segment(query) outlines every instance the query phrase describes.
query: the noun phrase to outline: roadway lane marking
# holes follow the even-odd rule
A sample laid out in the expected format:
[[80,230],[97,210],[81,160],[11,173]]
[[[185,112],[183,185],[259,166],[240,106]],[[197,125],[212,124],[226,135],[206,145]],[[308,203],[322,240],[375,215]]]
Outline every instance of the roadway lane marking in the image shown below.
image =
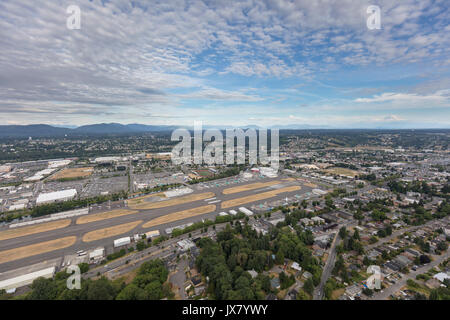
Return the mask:
[[77,236],[70,236],[68,237],[62,238],[30,245],[8,250],[0,252],[0,264],[29,257],[61,249],[69,247],[76,243]]
[[142,227],[144,228],[148,228],[164,224],[197,216],[212,212],[216,210],[216,205],[206,205],[204,206],[198,207],[180,211],[168,214],[151,220],[145,223]]
[[222,202],[222,206],[221,204],[222,209],[224,209],[241,205],[270,198],[271,198],[283,193],[291,192],[300,190],[302,188],[299,186],[291,186],[289,187],[281,188],[266,192],[256,194],[240,198],[238,198]]
[[64,228],[70,225],[72,219],[66,219],[64,220],[60,220],[47,223],[38,224],[29,226],[11,229],[4,231],[0,232],[0,240],[5,240],[35,234],[54,230]]
[[137,220],[139,221],[135,221],[128,223],[122,224],[106,228],[98,229],[87,233],[83,235],[82,240],[84,242],[90,242],[122,234],[128,232],[132,230],[144,221],[142,220]]

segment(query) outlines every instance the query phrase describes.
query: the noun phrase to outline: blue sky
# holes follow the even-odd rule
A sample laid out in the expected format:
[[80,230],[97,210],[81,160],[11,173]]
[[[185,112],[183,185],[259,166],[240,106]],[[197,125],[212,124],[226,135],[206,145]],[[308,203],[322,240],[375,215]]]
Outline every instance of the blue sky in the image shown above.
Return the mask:
[[[0,124],[19,124],[42,123],[61,125],[79,125],[103,122],[192,125],[194,120],[201,120],[206,125],[228,125],[293,126],[336,128],[450,128],[450,25],[450,11],[447,1],[417,0],[390,1],[346,0],[289,1],[285,0],[205,1],[128,1],[122,0],[100,1],[48,1],[2,0],[0,7]],[[81,30],[66,29],[67,7],[72,4],[79,5],[81,12]],[[378,5],[381,10],[381,29],[369,30],[366,25],[368,5]]]

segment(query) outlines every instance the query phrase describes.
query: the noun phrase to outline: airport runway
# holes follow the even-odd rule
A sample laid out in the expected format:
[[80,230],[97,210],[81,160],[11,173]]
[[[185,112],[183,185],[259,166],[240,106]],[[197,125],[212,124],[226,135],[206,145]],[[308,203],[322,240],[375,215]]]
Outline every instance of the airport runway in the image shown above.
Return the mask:
[[[99,220],[81,224],[75,223],[79,217],[74,217],[67,227],[8,239],[0,241],[0,253],[7,252],[10,256],[11,261],[0,263],[0,272],[18,268],[75,253],[79,250],[86,250],[98,247],[105,247],[108,253],[112,252],[113,240],[122,237],[154,230],[164,231],[166,228],[188,223],[201,221],[203,219],[213,219],[219,212],[237,208],[241,206],[249,207],[254,204],[278,200],[312,191],[312,188],[299,181],[290,181],[281,177],[275,178],[263,178],[230,185],[215,186],[216,182],[210,182],[211,187],[200,190],[197,185],[189,186],[195,191],[187,197],[207,192],[215,194],[209,198],[160,208],[139,210],[135,208],[136,213],[130,213],[103,220]],[[14,250],[44,242],[67,237],[76,237],[75,243],[65,248],[21,258],[16,260],[14,256]],[[150,220],[165,221],[161,217],[178,212],[205,206],[215,204],[216,209],[212,212],[191,217],[169,223],[153,225]],[[88,242],[83,242],[83,236],[89,232],[101,229],[122,225],[133,226],[123,233]],[[260,193],[277,194],[272,197],[222,209],[221,203],[229,200],[248,197]],[[224,194],[224,189],[234,188],[255,183],[267,183],[271,181],[281,181],[273,185],[269,184],[260,188]],[[301,189],[290,192],[274,193],[269,192],[290,186],[301,186]],[[143,221],[134,227],[132,223],[137,221]],[[143,224],[152,225],[152,227],[144,228]],[[171,199],[186,197],[186,195],[182,195]],[[99,212],[95,212],[82,217],[87,217]],[[1,228],[0,232],[9,229]],[[169,199],[165,197],[162,201]]]

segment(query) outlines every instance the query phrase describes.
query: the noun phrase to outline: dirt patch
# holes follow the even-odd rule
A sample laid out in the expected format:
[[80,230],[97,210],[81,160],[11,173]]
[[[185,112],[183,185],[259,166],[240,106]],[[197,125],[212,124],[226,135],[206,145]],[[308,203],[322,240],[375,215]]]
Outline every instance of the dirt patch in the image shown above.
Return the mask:
[[99,213],[83,216],[77,219],[76,224],[82,224],[114,218],[127,215],[139,213],[137,212],[139,211],[122,209],[116,209],[118,210],[114,210],[106,212]]
[[130,208],[135,209],[153,209],[167,207],[196,201],[211,198],[216,195],[212,192],[203,193],[190,195],[189,195],[161,201],[155,202],[142,203],[134,205],[129,205]]
[[87,176],[89,176],[93,173],[94,169],[93,167],[83,167],[81,168],[67,168],[60,171],[53,175],[49,180],[72,179],[89,177]]
[[95,230],[87,233],[82,237],[83,242],[90,242],[122,234],[130,231],[144,221],[141,220],[140,220],[132,222],[118,225],[111,227]]
[[129,206],[130,205],[135,205],[141,203],[143,203],[145,200],[146,199],[150,198],[155,197],[165,198],[166,197],[164,193],[165,192],[159,192],[161,193],[156,193],[139,197],[133,199],[127,200]]
[[266,199],[274,197],[282,193],[291,192],[296,191],[301,189],[301,187],[299,186],[289,186],[291,187],[287,187],[257,194],[244,197],[230,200],[222,202],[221,206],[223,209],[237,206],[249,203]]
[[312,188],[316,188],[319,186],[313,183],[304,183],[305,186]]
[[325,172],[338,175],[350,176],[354,177],[359,174],[357,171],[345,168],[337,167],[331,167],[333,168],[328,168],[324,170]]
[[11,261],[22,259],[28,257],[45,253],[65,248],[72,246],[76,241],[76,236],[70,236],[68,237],[62,238],[21,247],[0,252],[0,264]]
[[149,221],[143,225],[144,228],[148,228],[163,224],[185,219],[196,216],[201,215],[212,212],[216,210],[216,205],[208,205],[195,208],[185,210],[172,213],[153,219]]
[[15,228],[0,232],[0,241],[15,238],[34,234],[44,232],[50,231],[66,227],[70,225],[71,221],[70,219],[63,219],[65,220],[54,221],[52,222],[33,225],[19,228]]
[[228,188],[223,190],[223,194],[231,194],[243,192],[262,188],[267,187],[281,183],[281,181],[277,180],[276,181],[262,182],[250,184],[234,187]]

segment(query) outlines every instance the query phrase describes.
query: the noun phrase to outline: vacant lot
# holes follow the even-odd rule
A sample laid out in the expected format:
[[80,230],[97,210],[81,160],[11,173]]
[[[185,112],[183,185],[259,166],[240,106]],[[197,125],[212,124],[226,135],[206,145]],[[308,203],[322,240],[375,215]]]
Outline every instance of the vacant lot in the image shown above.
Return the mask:
[[34,234],[58,229],[67,227],[71,222],[70,218],[64,220],[54,221],[52,222],[33,225],[19,228],[15,228],[0,232],[0,240],[5,240]]
[[351,176],[353,177],[359,174],[358,171],[353,170],[345,168],[337,167],[331,167],[333,168],[328,168],[324,170],[325,172],[337,175]]
[[212,212],[216,210],[216,205],[207,205],[203,206],[176,212],[169,214],[153,219],[149,221],[142,226],[145,228],[149,228],[155,226],[172,222],[185,219],[196,216]]
[[146,199],[154,197],[164,198],[166,197],[164,193],[165,192],[158,192],[160,193],[156,193],[139,197],[133,199],[127,200],[128,204],[131,205],[136,205],[142,203],[144,203]]
[[133,209],[153,209],[166,207],[173,206],[205,199],[211,198],[216,195],[212,192],[207,192],[205,193],[195,194],[191,195],[183,196],[167,200],[160,201],[154,202],[145,202],[137,204],[129,204],[129,207]]
[[67,168],[60,171],[53,175],[49,180],[53,180],[70,179],[84,178],[90,176],[93,172],[94,168],[92,167],[84,167],[80,168]]
[[235,187],[228,188],[223,190],[223,194],[231,194],[243,192],[262,188],[267,187],[281,183],[281,181],[277,180],[274,181],[253,183]]
[[114,210],[100,213],[92,214],[80,217],[77,221],[76,223],[78,224],[82,224],[114,218],[127,215],[139,213],[137,212],[139,211],[122,209],[116,209],[118,210]]
[[62,238],[21,247],[0,252],[0,264],[7,262],[21,259],[32,256],[49,252],[69,247],[73,245],[76,241],[76,236],[70,236],[68,237]]
[[137,220],[139,221],[135,221],[128,223],[122,224],[111,227],[95,230],[87,233],[82,237],[83,242],[90,242],[122,234],[128,232],[132,230],[141,223],[144,222],[141,220]]
[[266,199],[271,198],[283,193],[296,191],[301,189],[301,187],[299,186],[289,186],[291,187],[287,187],[257,194],[230,200],[222,202],[222,206],[221,206],[223,209],[237,206],[249,203]]

